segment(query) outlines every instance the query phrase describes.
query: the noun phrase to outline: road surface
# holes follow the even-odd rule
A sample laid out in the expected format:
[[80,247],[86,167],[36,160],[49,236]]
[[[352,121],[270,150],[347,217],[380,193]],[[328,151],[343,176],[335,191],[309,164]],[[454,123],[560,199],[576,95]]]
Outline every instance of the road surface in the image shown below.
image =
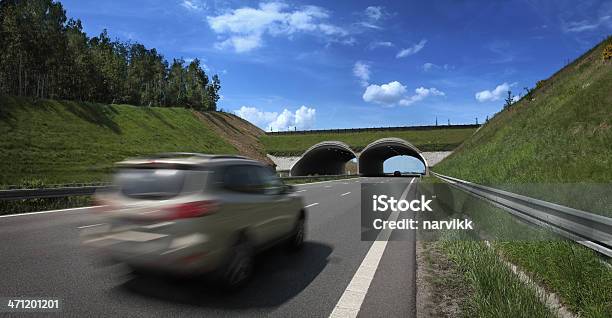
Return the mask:
[[[359,312],[358,317],[414,317],[416,313],[415,240],[393,241],[373,246],[373,242],[360,241],[360,183],[367,182],[391,183],[398,182],[409,184],[412,178],[361,178],[301,185],[295,187],[304,198],[308,213],[307,241],[302,251],[296,254],[288,254],[278,247],[258,256],[255,277],[245,289],[235,294],[224,294],[200,281],[172,279],[134,275],[122,265],[102,262],[79,244],[79,227],[100,223],[89,208],[0,218],[0,255],[2,262],[0,285],[0,297],[53,297],[62,299],[63,309],[57,315],[75,317],[111,316],[116,317],[190,316],[199,317],[259,317],[328,317],[333,313],[337,316]],[[417,178],[406,193],[407,200],[415,197]],[[371,276],[365,278],[361,274],[370,270]],[[391,235],[406,235],[395,230]]]

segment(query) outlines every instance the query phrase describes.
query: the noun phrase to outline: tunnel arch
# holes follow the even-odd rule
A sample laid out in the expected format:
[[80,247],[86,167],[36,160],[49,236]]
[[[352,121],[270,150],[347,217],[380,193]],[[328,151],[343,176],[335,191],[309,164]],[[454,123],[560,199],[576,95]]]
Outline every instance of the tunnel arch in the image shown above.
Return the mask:
[[415,146],[405,140],[398,138],[382,138],[371,143],[364,148],[361,152],[358,159],[359,165],[359,171],[362,176],[379,176],[384,174],[383,165],[384,161],[394,156],[403,155],[411,156],[417,159],[423,163],[425,168],[425,174],[429,173],[429,167],[426,160],[422,155],[420,150]]
[[345,143],[338,141],[324,141],[314,145],[307,149],[299,160],[294,163],[290,169],[290,176],[333,175],[345,174],[345,164],[352,159],[357,158],[357,154]]

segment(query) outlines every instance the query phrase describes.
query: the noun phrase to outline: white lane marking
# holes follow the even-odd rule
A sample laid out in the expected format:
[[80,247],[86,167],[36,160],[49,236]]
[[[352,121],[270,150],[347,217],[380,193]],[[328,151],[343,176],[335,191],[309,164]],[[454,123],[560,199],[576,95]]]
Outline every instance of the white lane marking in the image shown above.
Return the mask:
[[107,223],[98,223],[100,224],[95,224],[82,226],[76,227],[79,229],[83,229],[93,227],[104,225]]
[[348,192],[341,194],[341,196],[344,196],[349,194],[352,192]]
[[308,190],[304,189],[302,190],[295,191],[296,193],[305,192]]
[[304,207],[307,208],[312,207],[317,205],[320,203],[312,203],[314,204],[310,204]]
[[34,212],[24,213],[19,214],[1,215],[0,218],[16,217],[20,216],[24,216],[42,214],[52,213],[65,212],[69,212],[78,211],[82,210],[87,209],[102,207],[104,205],[99,205],[97,206],[93,206],[74,208],[64,209]]
[[[385,229],[380,231],[376,239],[373,243],[365,257],[329,317],[331,318],[348,317],[357,317],[359,311],[373,279],[380,261],[383,255],[389,238],[393,230]],[[413,178],[401,196],[401,200],[405,199],[414,180]],[[390,221],[396,221],[399,215],[399,210],[391,213],[388,219]]]
[[324,186],[324,188],[331,188],[333,186],[326,185],[328,186]]
[[176,222],[162,222],[160,223],[159,223],[143,226],[143,228],[152,229],[154,229],[171,225],[172,225]]
[[[337,179],[335,180],[330,180],[314,182],[307,183],[295,184],[296,187],[299,187],[312,185],[324,183],[336,182],[344,180],[347,180],[345,179]],[[354,177],[357,179],[359,179],[359,177]],[[356,182],[358,182],[357,180]]]

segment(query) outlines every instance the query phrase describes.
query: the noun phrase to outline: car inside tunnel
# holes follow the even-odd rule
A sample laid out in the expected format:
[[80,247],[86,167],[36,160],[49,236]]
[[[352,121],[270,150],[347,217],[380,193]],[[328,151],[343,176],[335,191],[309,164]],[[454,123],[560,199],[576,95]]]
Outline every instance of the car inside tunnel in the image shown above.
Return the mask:
[[309,148],[295,164],[291,168],[290,172],[291,176],[329,175],[337,175],[346,174],[346,163],[358,156],[351,150],[349,146],[341,142],[333,141],[325,141],[317,144]]
[[421,154],[420,150],[406,141],[398,138],[383,138],[371,143],[362,150],[359,157],[359,171],[362,176],[381,176],[385,175],[384,168],[384,163],[386,160],[396,156],[410,156],[415,158],[422,162],[424,167],[424,173],[428,174],[428,166],[426,161]]

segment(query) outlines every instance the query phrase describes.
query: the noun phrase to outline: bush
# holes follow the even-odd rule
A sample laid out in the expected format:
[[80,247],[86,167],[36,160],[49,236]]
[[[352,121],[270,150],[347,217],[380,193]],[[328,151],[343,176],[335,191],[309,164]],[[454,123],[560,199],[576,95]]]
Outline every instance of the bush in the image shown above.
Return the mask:
[[603,60],[608,60],[612,58],[612,43],[608,43],[605,47],[602,53],[602,56]]

